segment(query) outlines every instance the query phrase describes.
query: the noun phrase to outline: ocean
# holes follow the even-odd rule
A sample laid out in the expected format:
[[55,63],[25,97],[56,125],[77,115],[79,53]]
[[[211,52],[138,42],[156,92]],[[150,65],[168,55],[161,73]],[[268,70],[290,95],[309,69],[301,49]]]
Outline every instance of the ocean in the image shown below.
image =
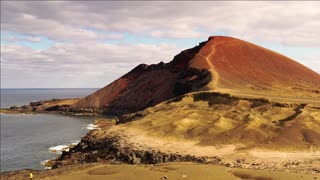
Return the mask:
[[[94,119],[99,118],[92,116],[72,116],[53,114],[1,114],[1,118],[0,122],[1,126],[1,172],[13,170],[26,169],[44,169],[43,163],[47,160],[57,157],[61,150],[68,145],[78,143],[82,137],[91,129],[93,128],[92,123]],[[27,104],[32,101],[66,98],[72,98],[83,97],[92,93],[98,89],[1,89],[1,108],[7,108],[14,105],[22,105]]]

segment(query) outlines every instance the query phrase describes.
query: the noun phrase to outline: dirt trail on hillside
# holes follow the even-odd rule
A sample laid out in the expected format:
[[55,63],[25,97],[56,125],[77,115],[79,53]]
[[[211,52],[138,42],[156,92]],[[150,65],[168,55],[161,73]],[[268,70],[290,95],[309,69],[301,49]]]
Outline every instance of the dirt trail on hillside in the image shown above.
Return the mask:
[[206,62],[209,66],[209,70],[211,74],[212,79],[209,83],[208,85],[207,83],[207,87],[211,89],[217,89],[218,87],[219,75],[215,69],[215,68],[211,61],[210,60],[211,56],[215,53],[215,50],[212,46],[212,51],[210,51],[210,54],[206,56],[200,54],[196,54],[196,56],[202,57]]
[[[214,89],[218,88],[219,75],[215,69],[215,68],[211,61],[210,60],[211,56],[215,53],[215,50],[212,46],[212,51],[210,53],[205,59],[208,64],[210,67],[210,71],[212,75],[213,79],[209,84],[210,87],[211,85]],[[212,82],[212,86],[211,84]]]

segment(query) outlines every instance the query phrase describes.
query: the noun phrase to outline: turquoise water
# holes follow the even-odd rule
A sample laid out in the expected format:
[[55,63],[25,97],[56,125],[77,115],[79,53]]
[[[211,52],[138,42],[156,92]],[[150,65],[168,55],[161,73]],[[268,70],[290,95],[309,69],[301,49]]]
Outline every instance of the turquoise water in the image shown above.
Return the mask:
[[[88,131],[88,125],[97,117],[87,116],[71,116],[51,114],[37,114],[33,115],[27,114],[15,114],[11,115],[7,114],[1,114],[1,172],[12,170],[24,169],[28,168],[35,169],[41,169],[45,168],[41,164],[42,161],[56,157],[57,154],[50,152],[48,148],[56,147],[60,145],[66,145],[78,142]],[[43,100],[57,98],[70,98],[83,97],[90,94],[97,89],[25,89],[21,90],[15,89],[1,89],[1,108],[8,107],[15,105],[20,105],[27,104],[31,101],[36,100]]]

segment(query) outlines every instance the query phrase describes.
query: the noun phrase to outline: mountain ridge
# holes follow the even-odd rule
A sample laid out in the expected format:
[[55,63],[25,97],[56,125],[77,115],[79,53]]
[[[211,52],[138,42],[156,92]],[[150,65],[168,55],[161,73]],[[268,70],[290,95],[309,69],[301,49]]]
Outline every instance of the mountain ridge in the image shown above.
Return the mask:
[[207,41],[202,42],[197,46],[183,51],[174,57],[172,61],[168,63],[161,63],[152,65],[140,64],[132,70],[110,84],[90,95],[82,99],[71,107],[72,109],[86,111],[98,111],[103,114],[123,114],[138,111],[183,94],[198,91],[214,91],[231,93],[235,93],[239,92],[249,94],[273,94],[280,97],[296,97],[309,98],[320,97],[319,93],[316,89],[320,89],[320,75],[304,66],[285,56],[273,51],[251,43],[235,38],[224,36],[210,36]]

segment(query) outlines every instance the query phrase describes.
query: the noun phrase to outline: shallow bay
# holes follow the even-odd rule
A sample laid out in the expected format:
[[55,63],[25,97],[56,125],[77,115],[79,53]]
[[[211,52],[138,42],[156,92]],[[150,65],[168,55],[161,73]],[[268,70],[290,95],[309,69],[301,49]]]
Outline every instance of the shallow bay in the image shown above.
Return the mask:
[[[61,145],[68,145],[76,142],[89,131],[88,126],[97,117],[87,116],[69,116],[54,114],[1,114],[1,172],[28,168],[37,169],[42,169],[45,167],[41,165],[41,162],[55,157],[58,155],[50,152],[49,153],[49,148]],[[18,90],[20,89],[5,90],[1,89],[1,107],[4,108],[14,105],[28,104],[31,100],[43,100],[55,98],[72,98],[83,97],[95,91],[95,89],[28,89]]]

